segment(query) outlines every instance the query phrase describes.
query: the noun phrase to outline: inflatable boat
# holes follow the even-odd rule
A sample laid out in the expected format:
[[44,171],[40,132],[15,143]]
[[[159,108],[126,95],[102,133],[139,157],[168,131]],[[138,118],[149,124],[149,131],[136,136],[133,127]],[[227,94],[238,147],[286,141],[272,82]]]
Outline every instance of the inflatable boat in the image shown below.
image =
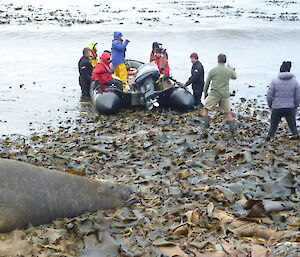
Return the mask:
[[165,79],[160,74],[156,64],[154,63],[144,63],[134,60],[126,60],[126,66],[132,69],[136,69],[136,73],[134,75],[130,75],[131,83],[129,82],[131,90],[124,92],[117,88],[109,87],[107,92],[100,92],[100,86],[98,81],[93,81],[91,84],[91,98],[95,108],[99,114],[115,114],[122,108],[136,107],[138,106],[143,107],[149,110],[155,107],[169,107],[176,110],[185,111],[193,109],[194,103],[193,95],[185,88],[178,83],[174,83],[175,80],[171,81],[169,78]]

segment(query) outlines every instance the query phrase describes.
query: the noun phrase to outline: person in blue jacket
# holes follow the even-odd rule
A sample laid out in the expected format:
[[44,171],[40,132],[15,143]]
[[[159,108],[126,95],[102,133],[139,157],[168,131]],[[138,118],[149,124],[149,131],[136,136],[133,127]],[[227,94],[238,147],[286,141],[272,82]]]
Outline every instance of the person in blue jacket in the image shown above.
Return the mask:
[[121,32],[114,32],[114,38],[112,41],[112,63],[114,67],[114,74],[120,78],[120,79],[123,83],[123,88],[124,90],[128,90],[128,85],[126,85],[127,79],[127,69],[125,63],[125,54],[126,48],[129,42],[130,41],[126,39],[123,43],[122,35],[123,36]]

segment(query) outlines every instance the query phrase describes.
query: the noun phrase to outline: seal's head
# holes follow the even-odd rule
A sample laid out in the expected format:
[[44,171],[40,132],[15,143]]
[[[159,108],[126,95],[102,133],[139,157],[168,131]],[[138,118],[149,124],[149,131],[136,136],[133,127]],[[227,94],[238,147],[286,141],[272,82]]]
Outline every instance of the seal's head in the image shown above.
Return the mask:
[[[131,196],[133,192],[132,188],[131,188],[128,186],[122,184],[118,184],[110,182],[104,180],[102,186],[98,186],[97,188],[97,192],[102,196],[104,194],[108,195],[110,197],[107,197],[113,199],[115,207],[121,207],[127,205],[127,203]],[[109,202],[109,198],[104,200],[108,200]],[[109,192],[109,194],[106,193]],[[109,203],[112,204],[112,202]]]

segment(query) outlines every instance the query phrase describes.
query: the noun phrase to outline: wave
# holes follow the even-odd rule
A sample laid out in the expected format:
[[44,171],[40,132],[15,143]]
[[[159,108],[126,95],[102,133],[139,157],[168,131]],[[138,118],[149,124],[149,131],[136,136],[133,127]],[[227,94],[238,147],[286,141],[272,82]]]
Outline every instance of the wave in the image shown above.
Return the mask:
[[191,35],[200,34],[206,37],[236,38],[258,39],[265,40],[278,40],[282,39],[287,40],[287,39],[296,40],[300,40],[300,27],[287,27],[289,26],[283,27],[263,27],[252,27],[230,28],[222,28],[224,27],[216,28],[203,28],[195,29],[190,31]]
[[[300,41],[300,27],[298,23],[269,23],[269,24],[258,22],[250,24],[244,21],[240,22],[236,20],[235,21],[227,22],[225,24],[204,22],[199,24],[186,24],[181,22],[173,23],[172,25],[159,23],[154,24],[150,27],[146,25],[129,24],[130,26],[123,26],[122,31],[127,34],[129,33],[142,36],[152,34],[155,38],[163,33],[165,36],[188,37],[198,40],[202,38],[206,40],[217,39],[224,39],[228,38],[232,39],[267,40],[281,40]],[[111,24],[110,26],[95,24],[89,25],[75,25],[71,27],[65,27],[54,25],[45,25],[41,26],[29,25],[22,26],[14,25],[5,25],[0,27],[1,38],[14,38],[18,37],[23,38],[25,33],[27,37],[36,36],[36,34],[41,35],[44,37],[52,37],[54,33],[58,35],[60,34],[70,38],[74,37],[78,38],[82,37],[82,33],[93,34],[101,33],[102,35],[111,34],[111,31],[118,30],[120,29],[120,25]],[[21,32],[16,34],[16,31]]]

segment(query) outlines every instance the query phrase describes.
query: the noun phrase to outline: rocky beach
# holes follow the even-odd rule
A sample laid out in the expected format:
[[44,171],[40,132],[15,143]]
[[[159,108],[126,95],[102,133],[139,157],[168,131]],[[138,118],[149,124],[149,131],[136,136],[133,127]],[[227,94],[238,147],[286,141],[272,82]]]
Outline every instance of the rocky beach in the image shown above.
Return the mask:
[[268,112],[256,102],[246,101],[233,105],[238,111],[239,129],[233,138],[221,117],[215,113],[208,138],[203,139],[200,124],[200,110],[182,114],[170,112],[131,110],[125,110],[116,116],[97,116],[91,111],[88,103],[86,109],[74,124],[60,127],[58,131],[34,134],[28,137],[10,136],[2,138],[0,148],[0,156],[70,173],[97,179],[105,179],[132,186],[134,193],[131,206],[113,211],[99,211],[95,213],[88,213],[73,219],[59,219],[48,225],[20,230],[7,234],[1,234],[1,256],[68,256],[264,256],[299,256],[299,223],[300,219],[299,204],[300,191],[299,168],[299,142],[288,140],[286,127],[282,124],[277,141],[267,144],[264,139],[268,126]]
[[[208,257],[247,256],[281,256],[298,257],[300,250],[300,154],[299,141],[288,140],[289,132],[286,122],[282,122],[274,142],[265,142],[269,124],[270,112],[266,105],[265,94],[269,81],[277,74],[280,62],[289,59],[295,62],[293,73],[299,74],[299,3],[295,1],[221,1],[164,1],[154,3],[149,1],[127,1],[121,2],[102,1],[53,3],[31,0],[27,5],[19,1],[0,1],[0,39],[4,46],[0,53],[9,54],[19,49],[14,59],[4,60],[0,68],[9,72],[2,79],[0,91],[1,128],[0,158],[11,159],[94,179],[103,179],[131,186],[134,192],[128,206],[120,209],[86,214],[69,219],[58,219],[49,224],[35,227],[29,224],[28,228],[0,234],[0,256],[77,256],[88,257],[111,256],[177,256]],[[170,54],[171,71],[183,82],[189,75],[191,65],[186,57],[192,49],[201,52],[206,72],[215,65],[215,56],[222,50],[226,51],[237,68],[238,80],[230,85],[237,92],[232,98],[232,108],[238,127],[233,137],[222,115],[214,111],[208,136],[204,138],[201,126],[201,109],[183,113],[166,110],[123,109],[118,115],[107,116],[97,115],[90,102],[80,101],[77,66],[82,48],[89,38],[99,37],[102,43],[101,50],[108,48],[112,30],[124,31],[133,42],[127,53],[131,57],[147,60],[152,41],[162,38]],[[180,55],[178,51],[178,42],[182,42]],[[246,42],[250,42],[247,52],[244,48]],[[20,74],[12,73],[19,66]],[[32,57],[32,46],[36,47],[33,52],[38,55]],[[217,43],[220,38],[224,44]]]

